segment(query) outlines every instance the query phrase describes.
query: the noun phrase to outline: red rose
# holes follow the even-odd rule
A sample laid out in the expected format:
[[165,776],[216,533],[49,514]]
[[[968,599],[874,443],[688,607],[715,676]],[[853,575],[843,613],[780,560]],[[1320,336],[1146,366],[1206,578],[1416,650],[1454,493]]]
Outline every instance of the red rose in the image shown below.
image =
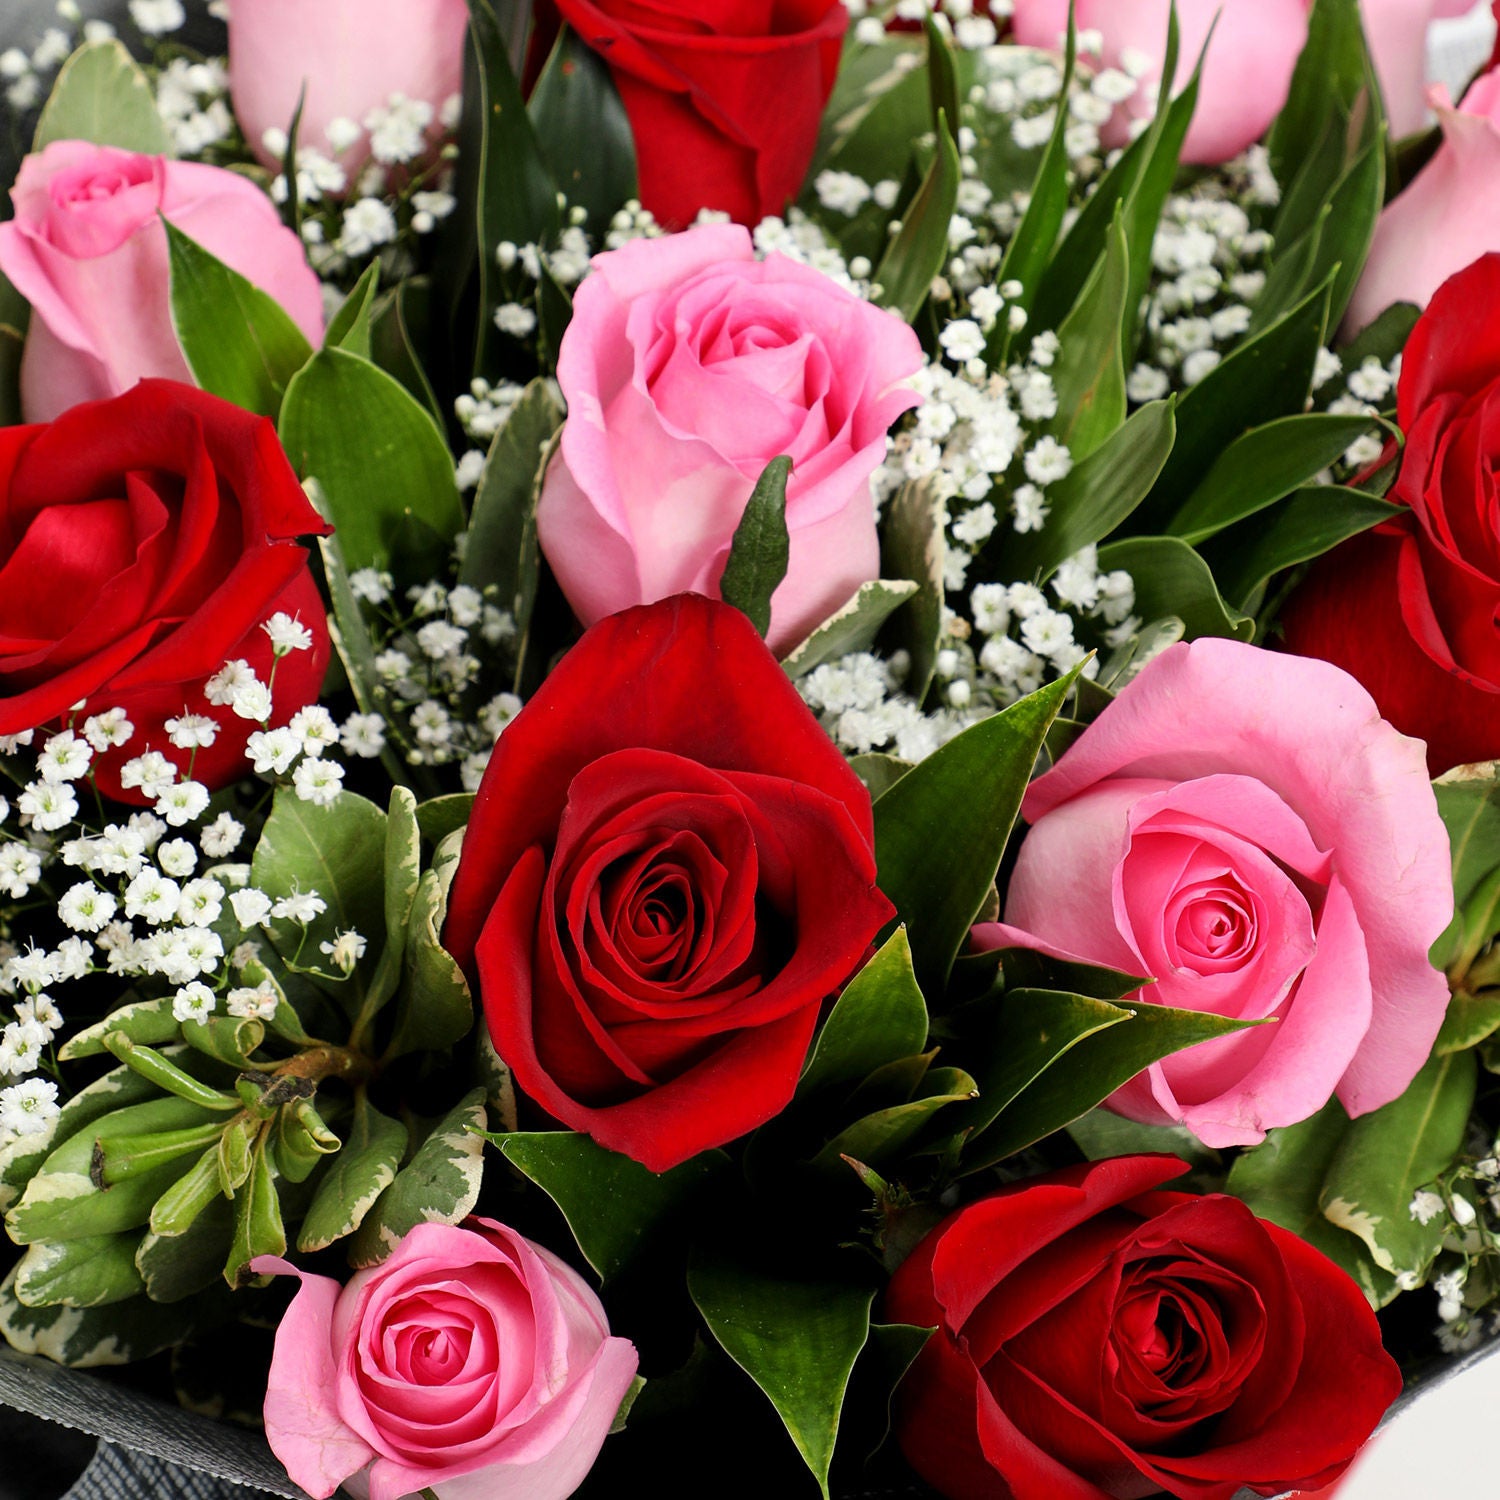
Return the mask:
[[444,942],[477,984],[494,1041],[520,1087],[560,1121],[658,1172],[753,1129],[789,1102],[823,1001],[849,977],[892,908],[876,888],[870,799],[742,614],[698,596],[683,595],[606,618],[584,634],[501,737],[478,792],[451,894]]
[[1264,1495],[1327,1483],[1341,1473],[1400,1389],[1400,1373],[1382,1347],[1376,1319],[1352,1279],[1298,1237],[1256,1217],[1236,1198],[1152,1190],[1184,1170],[1171,1156],[1135,1156],[1092,1163],[1025,1181],[959,1210],[925,1238],[896,1274],[885,1297],[887,1318],[936,1329],[901,1387],[896,1430],[910,1463],[951,1500],[1131,1500],[1161,1491],[1193,1500],[1229,1500],[1243,1484]]
[[1452,277],[1437,291],[1406,345],[1398,391],[1398,421],[1406,440],[1398,479],[1388,498],[1409,509],[1342,545],[1317,562],[1281,614],[1288,649],[1334,662],[1355,676],[1374,697],[1382,714],[1404,733],[1427,740],[1429,769],[1435,776],[1453,765],[1500,757],[1500,519],[1495,506],[1500,480],[1500,256],[1491,253]]
[[[272,722],[280,723],[317,696],[330,649],[325,612],[298,536],[329,530],[307,501],[268,421],[182,383],[147,379],[116,398],[76,406],[49,424],[0,428],[0,734],[11,734],[113,708],[124,709],[135,730],[127,744],[96,756],[93,765],[101,791],[127,801],[145,800],[118,782],[124,760],[157,750],[212,788],[240,774],[247,738],[259,725],[205,699],[204,683],[229,660],[245,659],[263,682],[271,679],[273,655],[261,624],[277,611],[293,615],[313,634],[313,649],[293,652],[275,665]],[[164,721],[187,712],[210,715],[220,725],[212,746],[186,752],[171,745]]]
[[800,188],[815,148],[821,113],[835,82],[848,15],[842,0],[679,0],[555,0],[556,9],[585,42],[606,57],[629,119],[636,147],[641,202],[667,227],[684,227],[704,208],[726,211],[738,222],[753,225],[766,216],[781,214]]

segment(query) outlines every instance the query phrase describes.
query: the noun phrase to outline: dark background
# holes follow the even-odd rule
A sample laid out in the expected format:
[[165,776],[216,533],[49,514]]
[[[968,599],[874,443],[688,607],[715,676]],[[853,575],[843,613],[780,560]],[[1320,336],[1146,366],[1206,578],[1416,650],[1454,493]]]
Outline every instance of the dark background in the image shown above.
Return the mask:
[[[0,0],[0,54],[15,46],[30,54],[48,28],[61,25],[56,15],[55,0]],[[27,150],[35,121],[36,110],[21,116],[9,104],[0,90],[0,184],[7,188],[14,179],[20,158]],[[165,39],[208,54],[224,52],[224,25],[206,14],[206,0],[182,0],[189,19],[185,26]],[[114,25],[121,41],[139,53],[141,40],[129,18],[127,0],[78,0],[84,18],[105,20]],[[11,210],[8,193],[0,194],[0,218],[9,218]],[[55,70],[44,78],[44,87],[55,75]]]

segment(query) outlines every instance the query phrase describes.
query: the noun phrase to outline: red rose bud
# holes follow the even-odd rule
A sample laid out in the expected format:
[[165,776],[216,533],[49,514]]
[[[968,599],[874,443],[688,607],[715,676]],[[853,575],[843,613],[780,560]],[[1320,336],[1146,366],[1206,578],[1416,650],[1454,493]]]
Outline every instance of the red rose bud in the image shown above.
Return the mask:
[[[298,537],[329,531],[306,499],[269,421],[187,385],[147,379],[119,397],[72,407],[52,423],[0,429],[0,734],[14,734],[60,720],[82,701],[77,720],[118,707],[135,728],[127,743],[96,755],[92,766],[105,795],[139,803],[149,799],[120,785],[121,764],[155,750],[212,789],[242,773],[247,738],[260,725],[205,697],[205,683],[230,660],[244,660],[263,683],[272,680],[273,645],[261,625],[277,612],[292,616],[313,636],[310,649],[293,651],[276,663],[270,723],[281,723],[318,696],[330,646],[324,607]],[[172,745],[165,720],[187,714],[207,715],[218,723],[212,744],[189,751]]]
[[1171,1156],[1137,1156],[1095,1162],[1019,1183],[958,1211],[930,1234],[897,1272],[886,1295],[886,1320],[936,1328],[900,1389],[896,1432],[912,1467],[951,1500],[1131,1500],[1162,1491],[1185,1500],[1229,1500],[1245,1485],[1264,1496],[1327,1484],[1341,1474],[1401,1387],[1398,1369],[1382,1347],[1377,1321],[1355,1283],[1321,1253],[1230,1197],[1158,1190],[1185,1167]]
[[710,7],[697,0],[657,0],[647,8],[624,0],[555,0],[555,9],[588,45],[606,58],[628,116],[636,148],[641,202],[665,227],[683,228],[704,208],[727,211],[735,221],[752,225],[767,216],[781,214],[800,188],[815,149],[821,113],[835,82],[849,12],[841,0],[723,0]]
[[870,798],[743,615],[700,596],[683,595],[606,618],[585,633],[499,740],[476,798],[452,890],[443,941],[477,986],[497,1049],[522,1089],[561,1122],[659,1172],[754,1129],[789,1103],[824,999],[848,979],[893,908],[876,887]]
[[1454,765],[1500,757],[1500,537],[1493,512],[1500,445],[1500,255],[1487,254],[1441,286],[1406,344],[1396,412],[1405,441],[1399,478],[1387,498],[1409,509],[1335,549],[1315,565],[1281,614],[1285,643],[1295,653],[1323,658],[1344,668],[1368,689],[1383,715],[1404,733],[1427,740],[1429,769],[1435,776]]

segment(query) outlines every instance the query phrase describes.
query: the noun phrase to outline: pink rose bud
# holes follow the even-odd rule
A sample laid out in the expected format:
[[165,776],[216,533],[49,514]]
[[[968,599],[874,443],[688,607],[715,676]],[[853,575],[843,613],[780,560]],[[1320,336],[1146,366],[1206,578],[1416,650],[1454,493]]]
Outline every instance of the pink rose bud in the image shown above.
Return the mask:
[[[1182,152],[1182,160],[1202,165],[1227,161],[1260,139],[1286,100],[1294,67],[1307,36],[1307,0],[1176,0],[1181,41],[1173,91],[1186,87],[1212,29],[1212,41],[1205,61],[1197,106]],[[1148,120],[1154,112],[1169,27],[1170,0],[1078,0],[1075,13],[1078,32],[1096,31],[1103,40],[1100,54],[1090,60],[1139,79],[1137,90],[1119,106],[1100,134],[1108,147],[1122,146],[1130,139],[1134,122]],[[1014,0],[1015,39],[1024,45],[1060,50],[1068,22],[1068,0]]]
[[1381,214],[1365,268],[1350,305],[1345,327],[1356,332],[1398,300],[1425,306],[1442,283],[1486,253],[1500,249],[1500,70],[1492,70],[1475,80],[1456,109],[1442,85],[1430,91],[1443,133],[1443,141],[1429,162]]
[[355,172],[371,158],[388,165],[420,157],[441,133],[444,107],[460,93],[468,9],[465,0],[235,0],[228,23],[230,83],[234,111],[250,146],[267,166],[280,166],[283,152],[266,147],[266,132],[288,133],[302,95],[297,144],[337,162],[347,175]]
[[784,454],[793,459],[785,509],[791,547],[788,572],[773,596],[769,646],[786,652],[878,574],[879,554],[870,478],[884,456],[887,428],[920,399],[905,382],[919,370],[923,354],[913,330],[896,315],[861,300],[822,273],[775,253],[757,261],[746,229],[718,223],[595,256],[592,273],[577,289],[572,320],[562,341],[557,375],[571,413],[539,499],[539,542],[574,611],[586,625],[629,606],[688,591],[716,597],[733,536],[757,478],[771,459]]
[[627,1339],[610,1336],[603,1306],[584,1280],[556,1256],[495,1221],[474,1217],[457,1227],[428,1222],[412,1229],[385,1262],[355,1273],[346,1286],[268,1255],[252,1263],[256,1272],[297,1274],[303,1283],[278,1326],[264,1409],[267,1439],[293,1480],[318,1500],[325,1500],[342,1484],[371,1500],[397,1500],[429,1488],[443,1500],[565,1500],[590,1470],[637,1369],[637,1351]]
[[286,228],[264,193],[241,175],[213,166],[141,155],[79,141],[56,141],[24,160],[11,195],[16,217],[0,226],[0,269],[31,304],[32,315],[21,367],[21,402],[27,422],[49,421],[77,403],[117,396],[145,377],[161,377],[191,383],[192,377],[177,341],[171,317],[167,242],[162,217],[275,298],[313,343],[320,341],[323,329],[322,292],[296,235]]

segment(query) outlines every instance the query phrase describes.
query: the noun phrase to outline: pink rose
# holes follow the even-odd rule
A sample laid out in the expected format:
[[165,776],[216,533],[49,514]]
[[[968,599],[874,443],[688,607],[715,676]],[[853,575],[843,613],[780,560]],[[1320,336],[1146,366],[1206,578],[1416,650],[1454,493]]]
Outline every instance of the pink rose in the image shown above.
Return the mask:
[[21,368],[21,398],[27,422],[49,421],[77,403],[118,396],[142,378],[161,377],[191,384],[191,375],[174,333],[170,309],[168,251],[161,216],[274,297],[314,344],[321,339],[323,324],[321,288],[296,235],[283,226],[267,196],[243,176],[212,166],[141,155],[79,141],[58,141],[24,160],[11,194],[16,217],[0,226],[0,268],[31,304],[32,316]]
[[877,573],[879,556],[870,484],[892,422],[919,399],[904,383],[923,362],[918,337],[898,316],[862,301],[817,271],[776,254],[758,262],[746,229],[721,223],[599,254],[575,298],[573,318],[561,344],[558,376],[570,413],[541,494],[537,520],[540,544],[575,613],[586,624],[627,607],[687,591],[716,596],[730,544],[756,480],[770,459],[786,453],[793,461],[785,511],[791,541],[788,573],[772,598],[771,649],[788,650]]
[[1348,308],[1345,328],[1358,331],[1396,301],[1409,301],[1425,307],[1441,283],[1490,251],[1500,250],[1500,71],[1484,73],[1468,88],[1457,110],[1441,85],[1431,91],[1443,134],[1442,144],[1416,177],[1381,213],[1363,274]]
[[1199,1045],[1155,1064],[1112,1095],[1110,1108],[1145,1123],[1182,1122],[1211,1147],[1256,1143],[1269,1127],[1305,1120],[1336,1093],[1352,1116],[1397,1098],[1426,1059],[1444,1015],[1449,991],[1427,954],[1453,913],[1448,841],[1426,773],[1423,744],[1396,733],[1353,677],[1325,663],[1215,638],[1174,646],[1148,665],[1027,794],[1021,811],[1031,825],[1010,884],[1004,923],[974,929],[980,947],[1035,946],[1157,980],[1139,996],[1153,1003],[1272,1023]]
[[1465,15],[1475,8],[1475,0],[1360,0],[1363,25],[1380,82],[1392,139],[1398,139],[1420,131],[1427,121],[1427,33],[1431,22]]
[[631,1342],[609,1335],[604,1309],[584,1280],[556,1256],[495,1221],[474,1217],[457,1227],[431,1223],[415,1226],[384,1263],[355,1273],[346,1286],[267,1255],[252,1262],[257,1273],[296,1273],[303,1284],[278,1326],[263,1415],[269,1443],[295,1483],[322,1500],[342,1484],[372,1500],[395,1500],[430,1488],[443,1500],[562,1500],[580,1484],[596,1457],[638,1366]]
[[[465,0],[235,0],[228,23],[230,82],[233,109],[251,148],[267,166],[280,166],[280,155],[267,149],[263,138],[268,129],[288,133],[304,86],[306,91],[298,133],[299,144],[337,160],[349,174],[358,170],[373,154],[381,162],[397,161],[366,118],[374,111],[388,109],[394,95],[402,96],[402,113],[433,141],[440,135],[443,106],[461,90],[467,11]],[[361,127],[351,145],[338,126],[330,140],[329,127],[335,120]]]
[[[1307,0],[1176,0],[1181,41],[1173,90],[1186,86],[1213,26],[1213,39],[1205,61],[1197,107],[1181,154],[1186,163],[1215,164],[1235,156],[1260,139],[1287,99],[1293,69],[1307,37]],[[1168,32],[1170,0],[1077,0],[1076,24],[1079,31],[1096,30],[1104,42],[1097,62],[1121,70],[1130,52],[1150,61],[1136,93],[1118,108],[1101,133],[1106,144],[1117,147],[1129,141],[1131,120],[1148,119],[1153,112]],[[1055,50],[1066,32],[1069,0],[1014,0],[1015,39],[1025,45]]]

